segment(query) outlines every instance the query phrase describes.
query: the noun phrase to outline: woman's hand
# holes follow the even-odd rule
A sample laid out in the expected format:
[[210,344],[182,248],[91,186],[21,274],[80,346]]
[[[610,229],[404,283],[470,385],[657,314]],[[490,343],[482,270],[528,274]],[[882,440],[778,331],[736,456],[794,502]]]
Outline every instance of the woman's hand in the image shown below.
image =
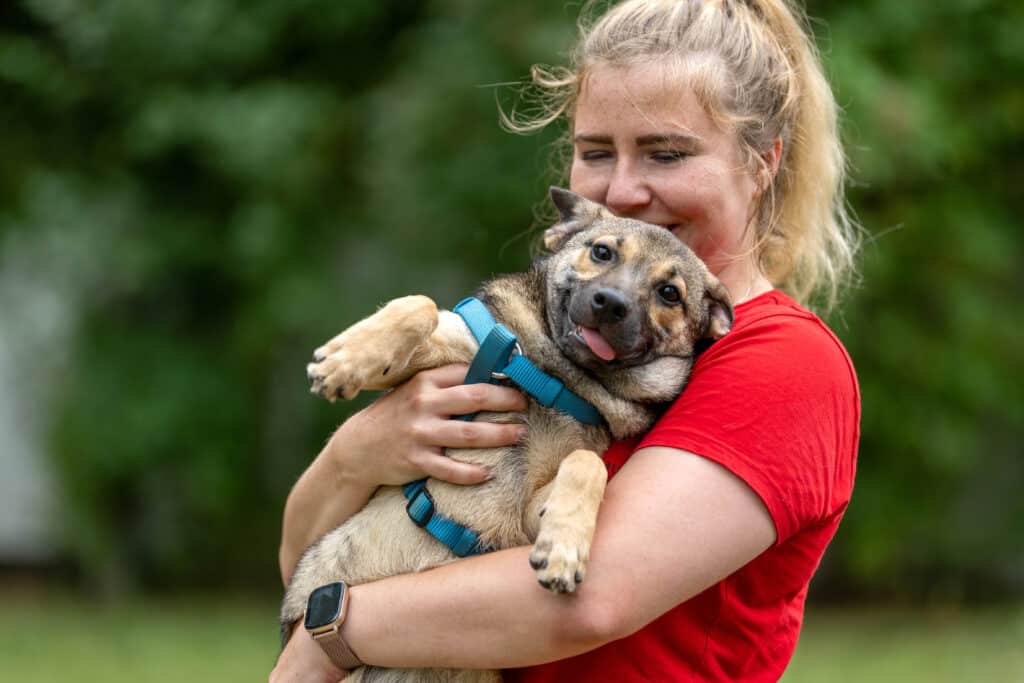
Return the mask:
[[293,634],[279,658],[269,678],[269,683],[337,683],[347,676],[348,672],[337,668],[330,660],[322,649],[299,624],[294,630]]
[[341,426],[294,486],[286,502],[279,559],[282,579],[287,584],[302,552],[315,540],[361,510],[379,485],[399,485],[429,476],[459,484],[474,484],[486,480],[490,474],[485,467],[454,461],[443,454],[444,447],[492,447],[515,444],[523,435],[526,426],[519,424],[500,424],[454,420],[450,416],[483,411],[507,412],[527,410],[527,400],[518,390],[486,384],[462,385],[468,367],[464,365],[450,365],[422,372],[352,417]]
[[485,480],[491,475],[485,467],[451,460],[443,454],[443,448],[494,447],[514,444],[524,436],[525,426],[520,424],[500,424],[454,420],[451,416],[485,411],[505,412],[527,410],[527,400],[518,390],[487,384],[462,385],[467,371],[466,365],[449,365],[419,373],[407,382],[351,418],[334,434],[328,446],[346,477],[365,486],[399,485],[428,476],[458,484],[475,484]]

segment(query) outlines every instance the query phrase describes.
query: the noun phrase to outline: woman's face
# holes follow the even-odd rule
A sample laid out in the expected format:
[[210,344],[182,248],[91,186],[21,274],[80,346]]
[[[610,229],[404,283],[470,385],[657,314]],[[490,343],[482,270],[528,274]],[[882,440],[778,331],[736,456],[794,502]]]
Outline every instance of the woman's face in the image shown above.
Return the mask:
[[689,88],[669,87],[665,71],[656,65],[627,68],[599,67],[591,71],[578,100],[574,117],[574,155],[570,179],[571,190],[606,206],[617,215],[653,223],[666,227],[700,256],[714,273],[757,265],[751,247],[753,230],[746,230],[759,190],[753,174],[743,165],[743,156],[734,135],[720,129],[699,104]]

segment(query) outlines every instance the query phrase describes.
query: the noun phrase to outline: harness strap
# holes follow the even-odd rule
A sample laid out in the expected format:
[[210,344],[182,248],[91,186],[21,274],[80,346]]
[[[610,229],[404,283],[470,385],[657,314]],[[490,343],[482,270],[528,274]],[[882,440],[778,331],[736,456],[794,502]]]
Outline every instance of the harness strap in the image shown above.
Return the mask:
[[517,338],[503,325],[495,324],[481,341],[478,351],[470,366],[463,384],[484,383],[492,383],[499,369],[507,365],[517,349]]
[[[496,322],[490,312],[480,300],[474,297],[468,297],[451,309],[461,316],[480,345],[479,349],[470,366],[465,383],[493,383],[497,380],[508,378],[542,405],[562,411],[586,424],[598,425],[603,423],[603,418],[594,406],[565,387],[561,381],[544,372],[523,355],[517,344],[516,336],[504,326]],[[472,415],[458,418],[472,419]]]
[[[515,335],[504,326],[496,322],[488,309],[479,299],[468,297],[451,309],[461,316],[480,345],[477,353],[472,361],[464,383],[493,383],[505,379],[510,380],[525,391],[543,406],[560,410],[585,423],[595,425],[603,423],[603,418],[595,407],[565,387],[564,383],[544,372],[522,355]],[[426,478],[405,484],[403,492],[408,501],[406,509],[413,522],[450,548],[456,556],[463,557],[490,552],[495,548],[482,546],[479,534],[438,512],[426,486]],[[474,418],[471,414],[454,417],[465,421]]]
[[437,512],[433,499],[426,487],[426,478],[405,484],[402,491],[409,502],[406,507],[409,517],[419,526],[450,548],[456,556],[461,557],[480,554],[492,551],[493,547],[483,546],[477,533]]

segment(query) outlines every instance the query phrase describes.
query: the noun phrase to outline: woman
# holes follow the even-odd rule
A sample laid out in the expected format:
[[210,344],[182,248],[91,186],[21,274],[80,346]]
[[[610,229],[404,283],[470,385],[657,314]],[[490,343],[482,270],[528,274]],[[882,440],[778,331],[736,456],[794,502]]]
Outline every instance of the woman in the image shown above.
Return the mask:
[[[550,117],[521,127],[541,126],[565,113],[574,150],[569,187],[621,215],[665,226],[697,252],[729,290],[737,307],[734,329],[699,358],[685,393],[643,439],[614,445],[604,457],[612,476],[600,514],[585,585],[572,597],[553,595],[537,586],[528,563],[529,548],[508,549],[425,572],[353,587],[342,636],[364,662],[391,667],[506,668],[505,680],[778,680],[795,648],[809,581],[842,516],[852,491],[859,423],[859,401],[854,370],[840,343],[818,319],[799,304],[817,291],[833,302],[839,281],[851,265],[854,245],[842,201],[843,157],[837,134],[835,103],[799,14],[783,0],[630,0],[614,7],[583,35],[570,71],[534,71],[534,82],[554,97]],[[517,410],[525,405],[516,392],[496,386],[460,386],[466,368],[448,367],[425,372],[344,424],[296,485],[287,502],[280,565],[287,581],[303,548],[360,508],[379,484],[399,484],[428,475],[467,484],[483,480],[487,473],[443,458],[441,448],[508,444],[521,437],[520,426],[459,423],[448,416],[482,410]],[[286,648],[271,680],[336,680],[341,674],[300,627]]]

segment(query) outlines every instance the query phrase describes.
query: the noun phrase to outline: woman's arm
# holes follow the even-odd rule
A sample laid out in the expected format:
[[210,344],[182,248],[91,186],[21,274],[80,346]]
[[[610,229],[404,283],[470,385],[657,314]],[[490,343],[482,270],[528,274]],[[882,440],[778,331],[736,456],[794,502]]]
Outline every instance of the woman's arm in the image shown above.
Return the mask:
[[[352,588],[350,610],[342,635],[365,662],[390,667],[423,667],[500,668],[535,664],[571,656],[627,635],[742,567],[774,543],[776,530],[764,504],[748,486],[717,463],[684,451],[658,447],[638,450],[610,483],[601,510],[586,580],[575,595],[554,595],[538,586],[528,563],[529,548],[516,548],[462,561],[422,573],[395,577]],[[322,666],[327,658],[309,648],[305,632],[298,628],[281,664]],[[309,653],[290,658],[289,651]]]
[[398,485],[427,476],[463,484],[479,483],[489,476],[487,470],[479,466],[458,462],[444,456],[442,447],[487,447],[509,445],[523,437],[524,426],[450,420],[451,415],[482,411],[521,411],[527,408],[526,399],[517,390],[485,384],[462,385],[467,369],[466,365],[451,365],[420,373],[345,422],[335,433],[292,489],[285,506],[279,562],[282,578],[286,585],[301,555],[310,544],[362,508],[379,485]]

